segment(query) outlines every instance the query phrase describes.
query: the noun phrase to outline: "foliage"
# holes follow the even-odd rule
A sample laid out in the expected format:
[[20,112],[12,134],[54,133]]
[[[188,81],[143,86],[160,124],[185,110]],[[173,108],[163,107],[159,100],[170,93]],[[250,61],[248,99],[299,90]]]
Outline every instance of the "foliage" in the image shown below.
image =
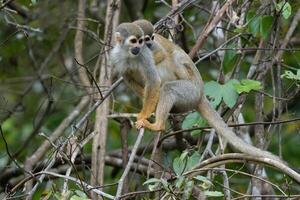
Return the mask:
[[[62,132],[33,167],[35,173],[46,168],[53,157],[57,160],[50,170],[65,174],[67,168],[72,167],[70,176],[88,183],[93,175],[91,168],[92,159],[93,141],[80,145],[94,130],[96,123],[94,111],[84,126],[77,130],[78,136],[74,144],[68,141],[76,123],[90,110],[92,105],[99,99],[96,94],[98,90],[86,91],[87,86],[80,82],[79,74],[82,67],[75,62],[75,48],[75,38],[77,21],[85,22],[85,28],[79,31],[83,36],[83,47],[82,54],[84,65],[98,82],[99,72],[98,63],[107,52],[103,50],[106,45],[104,36],[107,1],[92,0],[86,2],[85,17],[80,19],[78,11],[78,1],[65,1],[53,0],[49,1],[32,0],[0,1],[0,125],[3,131],[0,141],[0,200],[4,198],[16,184],[21,184],[12,194],[12,199],[25,194],[24,183],[20,182],[29,175],[24,168],[27,159],[41,146],[49,145],[48,138],[54,134],[63,122],[70,120],[67,116],[73,112],[83,97],[90,95],[91,101],[78,114]],[[244,118],[245,123],[258,121],[256,113],[261,112],[265,125],[271,120],[281,125],[268,125],[263,138],[253,133],[253,127],[249,126],[237,129],[250,136],[253,142],[263,141],[266,149],[276,154],[281,154],[284,161],[294,167],[300,165],[299,152],[300,139],[298,118],[300,113],[299,104],[300,67],[299,24],[294,21],[300,5],[298,0],[277,0],[264,5],[265,1],[252,1],[247,7],[244,1],[237,1],[228,8],[213,31],[204,37],[203,44],[194,60],[205,84],[204,93],[228,124],[241,124],[240,118]],[[170,114],[170,118],[175,117],[181,124],[180,134],[175,137],[173,124],[169,122],[160,144],[163,146],[162,161],[156,164],[163,171],[171,172],[172,177],[146,179],[147,163],[151,157],[151,152],[148,147],[152,147],[154,134],[149,131],[145,133],[139,157],[133,161],[138,166],[130,175],[129,192],[148,190],[156,191],[131,198],[139,198],[150,199],[161,190],[165,198],[194,199],[192,188],[197,188],[211,199],[222,199],[224,187],[220,185],[222,177],[217,173],[204,171],[192,177],[185,175],[194,169],[207,146],[208,131],[209,125],[202,114],[194,111],[180,115]],[[174,25],[173,16],[163,23],[163,28],[156,30],[170,39],[169,33],[176,33],[172,39],[188,53],[195,47],[200,35],[215,16],[211,13],[215,2],[220,9],[224,5],[224,1],[199,1],[181,9],[179,23]],[[127,143],[129,152],[136,139],[135,118],[110,117],[106,145],[105,185],[118,182],[123,171],[121,154],[123,145]],[[120,22],[129,22],[143,17],[155,23],[166,16],[171,10],[171,1],[123,0],[121,5]],[[143,101],[124,85],[120,85],[110,99],[111,103],[110,112],[114,115],[139,112]],[[64,179],[48,175],[42,182],[33,181],[39,185],[32,199],[61,199]],[[299,194],[298,185],[280,171],[271,169],[260,163],[267,175],[267,180],[275,184],[288,194]],[[232,198],[241,198],[240,193],[247,193],[250,177],[224,171],[229,178],[231,192]],[[84,200],[91,198],[81,185],[68,182],[67,199]],[[62,153],[72,153],[71,149],[78,144],[81,150],[74,165],[66,158],[61,157]],[[203,161],[216,155],[220,152],[218,137],[214,137],[208,154],[204,156]],[[232,163],[224,168],[250,173],[247,164]],[[104,187],[104,191],[114,196],[116,186]],[[254,101],[258,89],[263,95],[263,102]],[[253,65],[257,68],[250,79],[246,79]],[[110,85],[98,85],[101,91],[106,92]],[[235,150],[224,146],[224,154]],[[121,131],[126,134],[126,141],[121,141]],[[291,35],[286,35],[296,23],[295,29]],[[262,110],[258,111],[256,103],[262,103]],[[288,36],[287,46],[283,46],[286,36]],[[105,65],[110,66],[109,59]],[[205,130],[198,129],[205,126]],[[275,188],[275,195],[279,193]],[[61,145],[66,141],[66,146]]]
[[274,23],[274,17],[269,15],[256,15],[256,13],[254,12],[249,12],[247,16],[248,29],[251,34],[255,37],[261,37],[265,40],[267,40],[269,36]]
[[284,0],[285,1],[278,2],[280,3],[275,3],[275,7],[277,12],[281,12],[282,16],[286,19],[288,19],[290,16],[292,12],[292,8],[289,2],[288,2]]
[[195,185],[199,186],[204,194],[208,197],[222,197],[224,193],[217,191],[213,191],[209,190],[213,187],[213,183],[207,178],[203,176],[199,175],[190,178],[184,175],[185,172],[188,172],[197,166],[200,158],[200,154],[198,152],[194,152],[190,157],[188,152],[183,152],[180,156],[175,158],[173,162],[173,170],[176,176],[175,180],[169,181],[162,179],[153,178],[149,179],[142,184],[147,185],[149,190],[153,191],[157,189],[163,189],[165,192],[165,197],[169,196],[169,198],[173,196],[185,200],[190,199],[192,191],[192,189]]
[[260,87],[262,87],[260,82],[255,80],[245,79],[244,79],[239,82],[238,82],[233,85],[236,90],[239,94],[245,92],[243,93],[248,93],[252,90],[258,90],[262,88]]
[[[182,123],[182,129],[188,129],[196,127],[202,127],[206,125],[207,124],[206,120],[202,118],[199,112],[192,112],[187,115]],[[196,136],[202,133],[201,132],[200,130],[199,130],[195,130],[191,131],[191,133],[192,136]]]
[[228,82],[222,85],[216,82],[217,81],[212,81],[205,83],[204,90],[205,95],[209,97],[214,108],[215,106],[215,108],[221,103],[222,99],[226,105],[230,108],[232,108],[235,104],[238,97],[238,95],[234,87],[234,84],[236,84],[239,82],[236,80],[229,80]]
[[293,72],[289,70],[285,70],[284,74],[281,75],[281,78],[284,78],[296,81],[299,86],[300,78],[300,69],[298,69],[295,75]]

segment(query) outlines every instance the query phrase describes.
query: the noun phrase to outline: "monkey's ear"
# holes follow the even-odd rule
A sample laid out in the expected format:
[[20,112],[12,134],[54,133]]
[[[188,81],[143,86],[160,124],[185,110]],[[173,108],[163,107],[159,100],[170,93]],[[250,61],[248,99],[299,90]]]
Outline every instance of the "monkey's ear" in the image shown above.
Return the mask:
[[122,37],[120,32],[116,32],[115,35],[115,39],[116,43],[121,44],[119,43],[123,43],[124,38]]

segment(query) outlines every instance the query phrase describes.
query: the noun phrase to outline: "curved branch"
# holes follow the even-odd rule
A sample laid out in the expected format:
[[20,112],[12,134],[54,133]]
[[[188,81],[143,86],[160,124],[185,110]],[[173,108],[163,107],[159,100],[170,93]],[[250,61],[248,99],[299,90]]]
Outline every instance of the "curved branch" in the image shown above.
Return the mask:
[[239,153],[228,153],[230,154],[225,154],[213,157],[202,162],[195,167],[190,171],[185,173],[184,175],[193,176],[199,173],[200,169],[202,170],[207,168],[211,168],[230,163],[234,163],[238,162],[240,163],[251,162],[264,164],[278,169],[286,174],[293,179],[299,184],[300,184],[300,175],[295,171],[286,165],[281,162],[280,161],[268,158],[258,157],[253,156]]

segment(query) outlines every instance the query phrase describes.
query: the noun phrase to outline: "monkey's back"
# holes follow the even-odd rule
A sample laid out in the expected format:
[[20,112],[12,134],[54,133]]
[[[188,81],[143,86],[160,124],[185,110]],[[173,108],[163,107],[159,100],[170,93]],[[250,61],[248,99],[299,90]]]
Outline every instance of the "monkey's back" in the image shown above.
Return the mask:
[[[156,66],[157,66],[159,71],[162,71],[167,70],[169,74],[171,72],[169,71],[174,71],[174,75],[173,80],[192,80],[197,82],[202,85],[202,80],[199,72],[194,63],[188,55],[178,46],[164,37],[158,34],[155,34],[154,41],[158,44],[160,44],[160,53],[157,53],[153,52],[154,56],[159,58],[159,56],[162,57],[166,57],[166,61],[171,63],[166,63],[165,65],[164,63],[158,64],[156,62]],[[170,69],[168,69],[169,67],[174,68],[175,66],[175,72],[174,70]],[[158,55],[156,56],[155,56],[156,53]],[[161,60],[163,59],[158,59]],[[172,80],[167,80],[170,81]]]

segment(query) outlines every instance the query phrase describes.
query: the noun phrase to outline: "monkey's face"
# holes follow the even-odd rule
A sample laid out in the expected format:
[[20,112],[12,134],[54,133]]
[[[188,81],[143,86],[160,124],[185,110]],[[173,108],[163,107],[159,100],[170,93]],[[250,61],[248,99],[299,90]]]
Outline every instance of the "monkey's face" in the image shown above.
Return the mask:
[[139,38],[135,36],[131,35],[133,36],[129,36],[126,40],[125,39],[124,46],[127,47],[129,54],[134,57],[135,56],[137,56],[140,52],[141,49],[144,44],[144,40],[143,37],[139,37]]
[[117,45],[118,45],[127,52],[130,57],[134,57],[138,55],[139,54],[141,49],[144,44],[144,41],[143,36],[137,37],[139,36],[131,35],[127,37],[128,38],[122,36],[118,31],[115,35],[115,40]]
[[154,41],[154,34],[150,35],[145,35],[144,38],[145,43],[148,48],[152,50],[153,45]]

